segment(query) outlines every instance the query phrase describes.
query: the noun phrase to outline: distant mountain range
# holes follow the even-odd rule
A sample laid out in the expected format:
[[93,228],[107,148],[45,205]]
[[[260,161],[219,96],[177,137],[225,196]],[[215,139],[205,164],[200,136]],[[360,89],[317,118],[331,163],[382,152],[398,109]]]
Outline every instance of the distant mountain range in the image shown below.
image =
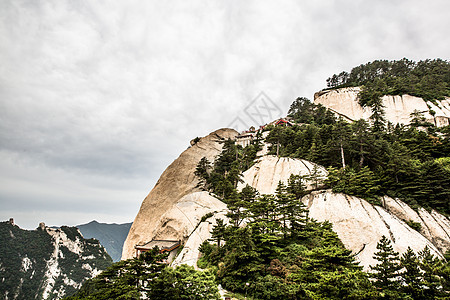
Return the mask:
[[132,223],[116,224],[112,224],[100,223],[94,220],[86,224],[77,225],[84,238],[88,239],[93,238],[97,239],[104,247],[115,263],[121,259],[123,245],[130,229]]

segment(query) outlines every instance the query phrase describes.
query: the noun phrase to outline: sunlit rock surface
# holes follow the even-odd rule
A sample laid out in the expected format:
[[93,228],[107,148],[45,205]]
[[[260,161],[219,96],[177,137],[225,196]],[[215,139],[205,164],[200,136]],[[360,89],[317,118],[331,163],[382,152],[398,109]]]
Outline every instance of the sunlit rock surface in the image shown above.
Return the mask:
[[[296,159],[284,157],[279,157],[271,155],[269,156],[264,156],[258,160],[258,162],[249,169],[243,173],[243,182],[238,184],[238,189],[242,189],[247,184],[257,189],[260,194],[267,194],[274,193],[280,180],[281,181],[286,184],[291,174],[298,175],[310,175],[314,170],[315,165],[319,180],[318,184],[320,187],[320,182],[327,177],[327,171],[323,167],[308,161],[300,159]],[[308,180],[308,186],[311,187],[316,183]]]

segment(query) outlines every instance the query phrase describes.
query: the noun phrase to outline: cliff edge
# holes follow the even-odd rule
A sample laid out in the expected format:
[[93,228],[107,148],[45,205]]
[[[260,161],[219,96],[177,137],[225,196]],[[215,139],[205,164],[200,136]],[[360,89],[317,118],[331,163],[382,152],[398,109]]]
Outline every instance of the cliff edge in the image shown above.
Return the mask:
[[[438,127],[446,126],[450,124],[450,99],[446,98],[445,100],[437,101],[437,105],[431,102],[418,97],[406,95],[395,95],[397,96],[386,95],[382,98],[385,109],[385,114],[386,120],[394,124],[409,124],[411,120],[411,114],[416,110],[422,113],[424,118],[429,122]],[[357,98],[360,91],[360,87],[350,87],[331,90],[320,91],[314,95],[314,103],[322,105],[329,109],[339,116],[352,121],[360,119],[369,119],[372,113],[370,107],[361,107],[358,102]]]
[[[184,217],[180,219],[180,225],[173,222],[171,226],[166,226],[169,224],[161,224],[161,217],[172,210],[178,210],[177,203],[186,196],[200,190],[196,188],[198,181],[194,174],[197,165],[201,158],[206,157],[209,161],[213,161],[216,155],[220,154],[223,144],[222,142],[228,139],[234,139],[239,133],[232,129],[219,129],[191,144],[193,145],[183,152],[162,174],[155,186],[144,200],[135,219],[125,242],[122,255],[122,259],[128,259],[133,257],[135,253],[134,250],[135,245],[146,243],[157,237],[159,239],[177,239],[185,241],[187,238],[188,231],[184,230],[186,224],[190,223],[190,218]],[[202,214],[214,211],[219,204],[214,201],[209,201],[211,205],[204,210],[196,210],[196,220]],[[204,206],[204,200],[208,195],[201,196],[203,203],[197,203],[200,207]],[[191,199],[196,199],[199,197],[188,197]],[[182,215],[182,211],[178,211]]]

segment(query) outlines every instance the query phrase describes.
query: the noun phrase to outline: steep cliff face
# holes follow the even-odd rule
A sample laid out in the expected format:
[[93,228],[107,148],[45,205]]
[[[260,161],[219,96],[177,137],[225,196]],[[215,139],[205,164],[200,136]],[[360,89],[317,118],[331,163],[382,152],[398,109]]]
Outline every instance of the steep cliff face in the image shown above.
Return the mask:
[[[271,156],[265,156],[258,160],[258,162],[248,170],[243,173],[243,182],[238,184],[238,190],[242,189],[247,184],[257,189],[260,194],[272,194],[276,189],[279,181],[286,183],[291,174],[298,175],[310,175],[314,170],[315,165],[318,178],[318,183],[327,177],[327,171],[323,167],[308,161],[299,159],[295,159],[284,157]],[[310,187],[316,183],[308,180],[308,186]]]
[[411,208],[405,203],[397,199],[393,199],[389,197],[384,197],[382,202],[385,209],[405,222],[415,222],[416,224],[420,224],[419,232],[429,240],[443,253],[450,249],[450,220],[446,217],[433,210],[430,212],[420,207],[417,212]]
[[160,219],[161,228],[158,232],[158,237],[168,237],[173,236],[177,239],[183,239],[186,241],[183,248],[171,265],[174,266],[185,264],[195,267],[200,254],[198,249],[202,242],[211,238],[211,231],[218,219],[227,220],[226,214],[227,208],[226,204],[205,192],[195,192],[185,196],[170,210]]
[[394,250],[401,253],[405,252],[409,245],[416,253],[423,250],[426,245],[430,248],[432,253],[442,258],[442,255],[432,242],[415,230],[411,228],[404,222],[393,214],[379,206],[372,205],[364,200],[359,198],[342,194],[336,194],[328,190],[313,192],[302,200],[309,209],[310,217],[319,221],[323,221],[327,220],[333,224],[333,229],[337,234],[346,247],[356,254],[357,259],[367,270],[369,265],[373,265],[377,263],[373,258],[373,254],[377,251],[376,246],[383,235],[389,238],[392,242]]
[[[123,248],[122,259],[127,259],[134,256],[134,245],[145,243],[150,241],[157,236],[160,239],[180,239],[186,242],[189,232],[186,228],[189,223],[188,219],[171,218],[167,217],[169,222],[165,225],[161,218],[165,214],[169,215],[177,211],[182,215],[184,208],[182,203],[187,203],[183,197],[199,191],[196,187],[198,181],[194,174],[196,166],[202,157],[206,157],[209,161],[213,161],[215,156],[221,153],[222,145],[222,141],[229,139],[234,139],[239,133],[232,129],[220,129],[199,140],[181,154],[163,173],[153,189],[144,200],[131,228]],[[201,198],[203,202],[205,195],[200,196],[196,194],[187,197],[194,202]],[[201,217],[209,211],[209,209],[196,211],[196,218]],[[211,206],[211,211],[215,211],[217,208],[216,203]]]
[[[423,113],[423,115],[427,121],[438,126],[445,126],[450,124],[450,99],[446,99],[438,102],[438,106],[421,98],[408,95],[400,96],[383,96],[383,105],[385,106],[386,120],[395,124],[399,123],[404,124],[408,124],[411,119],[410,114],[416,110]],[[357,96],[360,90],[359,86],[350,88],[343,88],[334,90],[322,91],[315,94],[314,101],[317,104],[321,104],[344,118],[349,120],[368,119],[372,113],[369,107],[362,108],[357,101]],[[434,111],[434,117],[429,111]]]
[[[442,257],[442,252],[449,248],[450,238],[450,222],[446,217],[434,211],[430,213],[421,208],[418,214],[403,202],[386,197],[384,198],[385,208],[373,205],[362,199],[342,194],[336,194],[327,189],[313,192],[301,199],[308,208],[310,217],[320,221],[328,220],[333,224],[333,228],[346,247],[354,252],[357,258],[366,269],[375,262],[372,257],[376,249],[377,243],[383,235],[391,239],[394,249],[399,252],[404,252],[409,245],[416,251],[421,251],[427,245],[435,255]],[[263,193],[275,193],[276,187],[279,180],[286,182],[291,174],[307,175],[313,165],[312,163],[302,160],[266,156],[261,158],[259,162],[244,173],[242,185],[248,184]],[[419,222],[423,224],[420,233],[407,225],[405,221]]]
[[112,260],[97,240],[85,240],[76,227],[64,227],[57,229],[52,229],[44,226],[32,231],[24,230],[8,222],[1,222],[0,227],[0,299],[60,299],[73,293],[80,288],[84,281],[93,277],[112,264]]

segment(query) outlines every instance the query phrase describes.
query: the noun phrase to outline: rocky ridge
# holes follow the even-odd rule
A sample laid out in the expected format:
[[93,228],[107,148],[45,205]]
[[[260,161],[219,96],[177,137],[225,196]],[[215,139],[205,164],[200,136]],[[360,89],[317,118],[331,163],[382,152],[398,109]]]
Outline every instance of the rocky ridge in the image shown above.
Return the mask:
[[83,282],[95,276],[112,264],[112,260],[105,250],[97,240],[85,240],[77,228],[64,226],[57,229],[46,227],[42,222],[36,230],[30,231],[21,229],[11,221],[0,223],[0,283],[0,299],[59,299],[72,294],[81,287]]
[[[439,127],[450,125],[450,99],[448,98],[437,102],[437,105],[430,101],[426,101],[421,98],[405,94],[400,96],[393,96],[387,95],[382,98],[385,109],[385,114],[386,120],[394,124],[408,124],[411,119],[410,114],[416,110],[422,113],[424,118],[429,122]],[[361,107],[356,99],[360,91],[360,87],[350,87],[348,88],[343,88],[330,90],[326,90],[319,92],[314,95],[314,103],[323,105],[338,115],[348,120],[369,119],[372,113],[370,107]]]

